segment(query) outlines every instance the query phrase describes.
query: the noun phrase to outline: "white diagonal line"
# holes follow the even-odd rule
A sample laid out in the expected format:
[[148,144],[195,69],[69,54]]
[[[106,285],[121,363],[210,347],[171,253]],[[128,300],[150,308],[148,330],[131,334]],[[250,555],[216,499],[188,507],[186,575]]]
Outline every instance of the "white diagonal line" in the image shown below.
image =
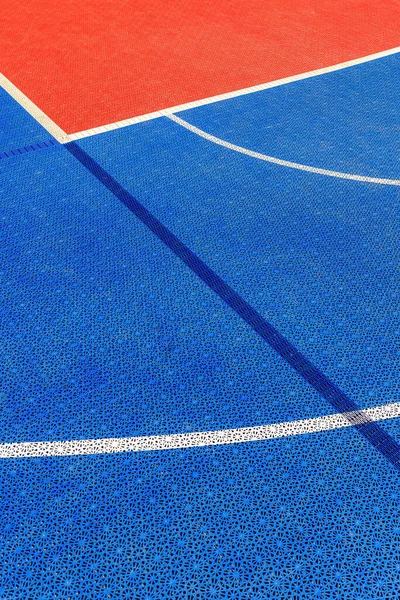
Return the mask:
[[10,81],[2,74],[0,72],[0,86],[4,88],[9,95],[11,96],[39,123],[56,139],[61,143],[65,143],[69,141],[68,135],[38,107]]
[[391,49],[334,65],[288,77],[242,89],[229,92],[194,101],[168,108],[141,115],[74,133],[69,134],[69,140],[76,140],[121,128],[146,121],[209,104],[245,95],[288,84],[313,77],[355,66],[378,59],[386,57],[400,52],[400,47],[396,47]]

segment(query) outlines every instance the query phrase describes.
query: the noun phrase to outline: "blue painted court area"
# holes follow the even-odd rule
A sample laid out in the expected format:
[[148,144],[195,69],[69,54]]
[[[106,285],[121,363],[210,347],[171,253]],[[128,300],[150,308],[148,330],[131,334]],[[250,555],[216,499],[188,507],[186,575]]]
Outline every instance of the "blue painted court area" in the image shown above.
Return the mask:
[[400,67],[400,56],[396,54],[381,59],[258,92],[207,105],[196,109],[180,112],[179,116],[196,126],[223,139],[252,150],[288,160],[327,169],[376,177],[399,178],[400,127],[398,121],[398,100],[400,93],[400,83],[398,75]]
[[[397,266],[399,262],[398,225],[400,216],[398,187],[369,184],[313,174],[270,164],[216,145],[166,119],[153,121],[82,140],[78,143],[231,286],[362,407],[397,401],[399,386],[399,362],[400,322],[397,308],[400,278]],[[271,91],[286,94],[284,86]],[[315,85],[316,78],[301,83]],[[212,110],[207,106],[193,112]],[[211,126],[200,125],[214,134]],[[191,110],[184,116],[190,121]]]
[[400,494],[398,473],[353,428],[290,438],[222,447],[84,457],[9,460],[0,462],[2,497],[2,550],[8,561],[3,566],[3,597],[10,598],[152,599],[210,598],[218,600],[284,598],[342,598],[360,600],[397,597],[400,575],[398,505]]
[[34,119],[12,98],[7,93],[0,85],[0,152],[2,153],[25,147],[30,145],[48,141],[53,137]]
[[1,433],[3,442],[78,439],[120,436],[151,435],[241,427],[315,417],[333,412],[331,407],[154,236],[111,194],[62,147],[2,161],[0,168],[5,182],[1,203],[3,263],[2,283],[3,361],[1,365],[3,404]]
[[[287,423],[334,414],[335,407],[251,328],[238,307],[236,313],[163,242],[165,235],[155,235],[102,182],[101,169],[149,212],[309,360],[359,407],[368,408],[399,402],[399,187],[332,178],[267,163],[214,144],[164,117],[80,140],[77,145],[101,166],[96,176],[59,143],[0,161],[1,336],[0,391],[1,444],[82,441],[141,436],[164,436]],[[205,447],[89,455],[0,458],[1,556],[0,594],[6,599],[269,600],[349,599],[370,600],[399,598],[400,576],[399,470],[352,426],[274,439]],[[397,109],[395,105],[397,57],[393,56],[355,67],[180,113],[187,122],[229,142],[287,160],[362,175],[399,178]],[[2,93],[3,118],[8,124],[4,150],[48,140],[50,136],[9,97]],[[399,441],[399,418],[380,422],[376,429]]]

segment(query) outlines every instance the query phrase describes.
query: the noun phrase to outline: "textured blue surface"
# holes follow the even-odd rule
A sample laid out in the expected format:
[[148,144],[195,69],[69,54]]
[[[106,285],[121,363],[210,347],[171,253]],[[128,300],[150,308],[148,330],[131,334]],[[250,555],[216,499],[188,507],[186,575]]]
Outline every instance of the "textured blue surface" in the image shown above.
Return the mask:
[[400,582],[400,532],[398,509],[400,494],[398,473],[360,436],[351,429],[234,446],[105,456],[0,461],[0,473],[3,570],[0,583],[3,597],[9,600],[41,599],[118,600],[271,600],[373,600],[398,598]]
[[400,54],[394,55],[360,65],[255,93],[208,105],[179,113],[179,116],[200,128],[221,138],[249,149],[287,160],[327,169],[372,176],[400,179],[400,134],[398,100],[400,93]]
[[4,161],[0,166],[3,184],[1,192],[1,285],[3,300],[1,305],[2,353],[5,358],[0,364],[2,385],[1,436],[4,442],[154,434],[217,429],[305,418],[332,412],[329,404],[299,377],[246,325],[63,148],[59,147]]
[[19,148],[32,144],[49,140],[53,137],[34,119],[7,93],[4,89],[0,87],[0,153]]
[[[5,459],[0,461],[0,597],[10,600],[168,600],[396,600],[400,583],[399,475],[392,465],[351,427],[340,430],[230,446],[62,458]],[[0,161],[0,353],[0,429],[3,442],[81,439],[220,429],[314,417],[334,410],[62,146],[57,145]],[[163,119],[82,140],[79,144],[337,384],[363,407],[399,400],[398,189],[336,180],[275,167],[218,147]],[[335,134],[328,167],[340,168],[346,142],[349,162],[367,174],[395,177],[395,159],[385,159],[385,151],[396,152],[393,135],[384,149],[384,137],[393,124],[391,98],[385,106],[380,88],[375,94],[382,115],[380,131],[368,96],[364,110],[379,136],[363,142],[357,122]],[[6,98],[9,149],[50,139],[32,120]],[[229,120],[221,105],[193,111],[193,122],[222,137]],[[285,91],[293,116],[293,152],[301,149],[301,117],[311,99],[323,97],[323,88],[306,97],[297,117],[289,86]],[[263,136],[253,97],[248,97],[247,131],[233,128],[258,146]],[[285,147],[285,124],[282,116],[273,137]],[[397,439],[400,419],[379,424]],[[356,78],[353,82],[353,107],[363,105]],[[324,123],[315,128],[314,146],[327,128]],[[276,109],[260,95],[261,112]],[[315,125],[324,120],[322,108],[315,113]],[[374,143],[378,152],[359,152]],[[384,63],[388,78],[395,62]]]
[[398,188],[335,179],[268,164],[215,145],[164,118],[83,140],[79,143],[106,169],[219,275],[261,313],[287,338],[355,401],[364,407],[398,400],[400,323],[398,309],[400,275],[397,266],[400,259],[398,240],[399,207]]
[[161,241],[243,320],[330,404],[341,414],[356,413],[358,417],[349,420],[353,426],[400,471],[400,445],[365,414],[361,417],[358,405],[341,390],[323,373],[303,355],[277,330],[193,252],[131,194],[124,188],[88,154],[76,142],[69,142],[65,147],[85,168],[121,202]]

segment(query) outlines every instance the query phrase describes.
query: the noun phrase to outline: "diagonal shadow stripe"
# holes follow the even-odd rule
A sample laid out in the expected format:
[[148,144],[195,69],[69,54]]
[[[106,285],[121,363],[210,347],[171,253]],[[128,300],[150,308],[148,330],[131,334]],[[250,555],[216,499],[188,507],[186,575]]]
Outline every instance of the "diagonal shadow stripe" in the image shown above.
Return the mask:
[[370,419],[366,413],[304,356],[259,313],[225,282],[177,237],[123,187],[87,153],[75,142],[69,142],[63,146],[93,175],[111,192],[151,231],[259,335],[300,375],[339,412],[388,460],[400,471],[400,446],[384,429]]

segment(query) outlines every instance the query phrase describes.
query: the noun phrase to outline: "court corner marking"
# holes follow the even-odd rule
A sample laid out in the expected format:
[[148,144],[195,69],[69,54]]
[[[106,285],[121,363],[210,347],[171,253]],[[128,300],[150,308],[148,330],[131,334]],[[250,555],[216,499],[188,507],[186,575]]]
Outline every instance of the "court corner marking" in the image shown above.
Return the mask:
[[0,85],[7,92],[60,143],[63,144],[73,141],[147,121],[205,105],[272,88],[347,68],[389,56],[400,52],[400,46],[326,67],[253,86],[209,97],[168,108],[162,109],[149,113],[73,133],[68,134],[48,116],[8,79],[0,72]]
[[69,134],[67,141],[73,141],[111,131],[176,113],[209,104],[257,92],[325,74],[340,70],[389,56],[400,52],[400,46],[394,48],[329,66],[261,84],[217,95],[159,110],[153,112],[107,124],[89,129]]

